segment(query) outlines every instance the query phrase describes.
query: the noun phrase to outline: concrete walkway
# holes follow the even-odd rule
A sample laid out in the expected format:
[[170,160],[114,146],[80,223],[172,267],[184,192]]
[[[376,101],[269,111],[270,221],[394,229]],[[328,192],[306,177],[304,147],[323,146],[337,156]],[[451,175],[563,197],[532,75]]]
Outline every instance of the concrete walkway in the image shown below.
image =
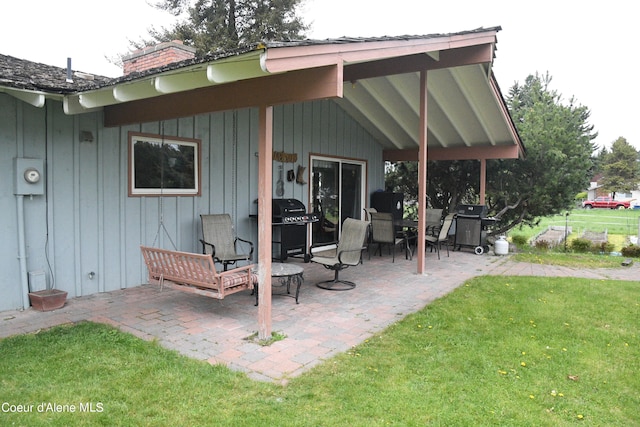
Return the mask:
[[274,286],[272,306],[272,330],[285,334],[286,338],[269,346],[261,346],[246,339],[257,331],[257,308],[250,293],[234,294],[221,301],[166,288],[162,290],[155,286],[148,285],[68,300],[64,308],[50,312],[39,312],[31,309],[0,312],[0,338],[25,333],[31,333],[57,325],[87,320],[109,324],[146,340],[157,339],[160,344],[190,357],[214,364],[223,364],[234,370],[245,372],[251,379],[283,382],[308,370],[325,360],[356,345],[395,322],[453,290],[471,277],[488,274],[501,275],[564,276],[606,279],[639,280],[640,266],[587,270],[513,262],[507,257],[498,257],[487,254],[478,256],[464,250],[438,260],[435,253],[427,253],[427,275],[415,275],[415,263],[398,256],[393,264],[390,256],[365,258],[364,264],[341,272],[341,276],[358,284],[354,290],[341,292],[319,289],[313,284],[331,277],[333,273],[316,264],[299,263],[305,270],[305,281],[300,292],[300,304],[284,295],[277,295],[283,291]]

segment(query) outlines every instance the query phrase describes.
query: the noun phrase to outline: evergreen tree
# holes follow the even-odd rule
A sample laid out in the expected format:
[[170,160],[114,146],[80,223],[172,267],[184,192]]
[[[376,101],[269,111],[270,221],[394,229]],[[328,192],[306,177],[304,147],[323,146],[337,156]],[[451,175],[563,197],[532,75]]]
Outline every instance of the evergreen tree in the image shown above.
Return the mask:
[[595,148],[592,141],[597,135],[588,121],[591,113],[586,107],[578,105],[572,97],[567,105],[563,103],[561,95],[550,88],[551,78],[548,74],[544,76],[529,75],[523,86],[516,84],[511,88],[507,101],[513,119],[526,149],[526,158],[522,160],[500,160],[488,162],[487,203],[501,220],[498,232],[503,232],[519,224],[535,224],[540,217],[556,214],[573,207],[575,195],[587,188],[593,165],[592,154]]
[[[561,213],[573,206],[575,195],[588,187],[593,168],[592,154],[595,148],[592,141],[597,135],[588,121],[591,114],[586,107],[577,105],[573,98],[565,105],[560,95],[549,88],[551,76],[529,75],[523,85],[516,84],[511,88],[507,101],[513,119],[526,150],[526,159],[510,159],[487,161],[486,203],[490,214],[501,218],[493,234],[502,233],[520,224],[535,224],[540,217]],[[473,204],[479,201],[479,161],[439,161],[427,163],[428,182],[427,186],[428,206],[450,211],[458,204]],[[405,192],[405,200],[415,200],[417,196],[417,164],[397,165],[394,174],[387,174],[387,190]],[[409,178],[400,178],[403,171],[409,171]]]
[[612,144],[611,151],[605,155],[603,165],[603,176],[601,183],[604,190],[611,193],[614,198],[616,192],[630,192],[635,189],[637,189],[640,182],[640,170],[638,160],[638,153],[633,146],[630,145],[624,137],[620,137]]
[[[163,0],[155,6],[178,16],[188,16],[172,28],[151,29],[150,34],[155,42],[169,41],[177,39],[197,49],[196,55],[200,57],[219,50],[228,50],[263,41],[284,41],[304,38],[304,31],[308,28],[295,13],[302,0],[195,0]],[[137,43],[144,44],[149,42]]]

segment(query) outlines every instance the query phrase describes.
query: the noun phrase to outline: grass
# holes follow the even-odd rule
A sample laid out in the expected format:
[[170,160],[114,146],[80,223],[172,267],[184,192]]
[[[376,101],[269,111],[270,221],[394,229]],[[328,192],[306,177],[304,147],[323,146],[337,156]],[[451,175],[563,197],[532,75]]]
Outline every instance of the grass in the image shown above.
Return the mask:
[[510,235],[523,235],[529,240],[550,226],[557,226],[564,227],[566,223],[572,230],[569,241],[579,236],[586,230],[597,232],[602,232],[607,230],[610,244],[611,242],[617,251],[629,244],[629,236],[637,236],[640,228],[640,210],[632,209],[621,210],[601,209],[594,209],[588,210],[579,208],[571,211],[568,217],[564,215],[558,215],[542,218],[538,226],[518,228],[510,231]]
[[280,341],[286,338],[286,335],[282,333],[277,331],[273,331],[270,338],[266,339],[259,339],[259,334],[256,332],[249,336],[245,338],[248,341],[253,342],[259,345],[264,346],[268,346],[278,341]]
[[321,364],[284,386],[251,381],[241,374],[187,358],[104,325],[86,323],[0,340],[0,403],[30,405],[48,401],[66,405],[86,403],[100,404],[101,412],[23,413],[0,412],[1,425],[110,425],[333,426],[338,425],[361,426],[481,426],[508,425],[513,426],[640,425],[640,376],[640,337],[638,333],[640,291],[637,282],[555,278],[485,276],[474,279],[415,314],[409,316],[351,350]]
[[532,250],[528,252],[520,252],[512,255],[512,259],[516,261],[539,264],[556,265],[578,268],[616,268],[620,267],[623,258],[616,256],[602,255],[587,253],[567,253],[551,251],[544,252],[542,251]]

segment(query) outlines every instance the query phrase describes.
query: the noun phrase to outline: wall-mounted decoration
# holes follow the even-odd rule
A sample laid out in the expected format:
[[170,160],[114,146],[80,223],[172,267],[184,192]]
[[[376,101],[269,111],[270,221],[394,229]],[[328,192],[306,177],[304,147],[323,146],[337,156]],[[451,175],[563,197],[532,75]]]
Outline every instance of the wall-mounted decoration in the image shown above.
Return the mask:
[[307,183],[304,179],[304,173],[306,169],[307,168],[301,165],[298,165],[298,167],[296,177],[296,182],[299,184],[304,185]]
[[163,195],[182,196],[197,196],[201,194],[200,175],[201,140],[129,132],[129,156],[128,160],[129,196],[159,196]]
[[297,155],[296,153],[292,153],[280,152],[274,151],[272,156],[274,161],[282,162],[283,163],[295,163],[297,160]]
[[284,188],[283,171],[283,167],[281,164],[279,167],[279,173],[278,180],[276,186],[276,195],[281,198],[284,194]]

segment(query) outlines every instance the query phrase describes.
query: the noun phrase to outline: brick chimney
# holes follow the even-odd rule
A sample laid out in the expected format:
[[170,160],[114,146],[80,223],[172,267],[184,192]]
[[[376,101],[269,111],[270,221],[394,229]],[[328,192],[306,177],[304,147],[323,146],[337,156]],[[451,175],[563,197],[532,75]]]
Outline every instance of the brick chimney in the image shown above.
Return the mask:
[[194,58],[196,49],[192,47],[184,45],[182,41],[178,40],[168,42],[164,42],[154,46],[149,46],[135,51],[130,54],[123,57],[123,74],[127,75],[134,72],[138,72],[164,66],[172,63]]

